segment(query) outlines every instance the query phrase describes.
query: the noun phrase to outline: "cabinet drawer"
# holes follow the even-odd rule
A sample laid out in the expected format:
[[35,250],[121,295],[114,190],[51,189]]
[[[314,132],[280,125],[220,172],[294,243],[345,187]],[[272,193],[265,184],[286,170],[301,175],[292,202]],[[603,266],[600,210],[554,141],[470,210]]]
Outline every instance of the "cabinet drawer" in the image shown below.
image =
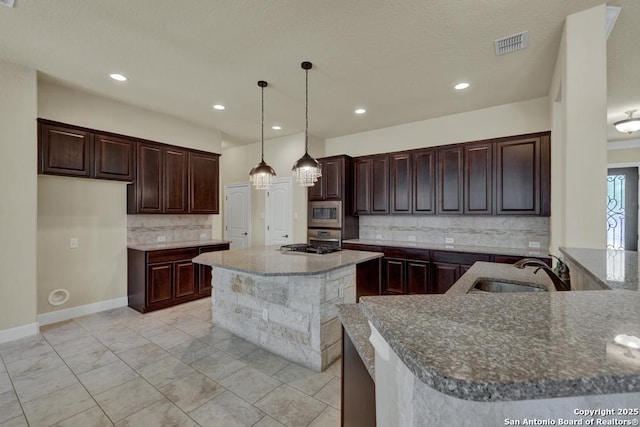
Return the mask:
[[210,252],[220,251],[229,249],[229,244],[219,244],[221,245],[217,245],[203,246],[198,248],[198,253],[200,254]]
[[384,252],[382,248],[383,247],[371,245],[354,244],[350,243],[343,243],[342,247],[343,249],[352,250],[362,251],[377,252]]
[[179,260],[192,259],[198,255],[198,248],[179,248],[181,249],[162,250],[156,251],[152,251],[147,253],[147,263],[153,263],[175,261]]
[[427,261],[430,261],[430,251],[428,250],[408,248],[385,248],[384,251],[385,257],[408,259]]
[[489,254],[464,253],[454,252],[438,251],[434,251],[432,258],[434,262],[439,262],[455,264],[467,265],[471,265],[477,261],[484,261],[489,262],[491,259],[491,255]]

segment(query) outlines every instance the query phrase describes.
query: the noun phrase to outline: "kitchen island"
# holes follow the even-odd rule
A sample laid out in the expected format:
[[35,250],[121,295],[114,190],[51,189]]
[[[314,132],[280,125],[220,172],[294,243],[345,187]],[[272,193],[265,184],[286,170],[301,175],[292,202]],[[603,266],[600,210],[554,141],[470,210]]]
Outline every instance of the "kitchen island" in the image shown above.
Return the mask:
[[[637,408],[640,401],[640,350],[633,348],[633,337],[640,337],[640,296],[637,292],[625,291],[500,293],[468,294],[477,278],[495,278],[522,281],[528,273],[536,286],[552,285],[544,273],[533,274],[534,269],[517,270],[511,266],[477,262],[446,295],[363,297],[357,305],[370,324],[370,341],[375,349],[375,376],[377,425],[419,426],[427,425],[524,425],[523,420],[549,421],[545,424],[530,423],[527,425],[562,425],[560,420],[576,421],[573,425],[588,425],[587,420],[601,421],[591,425],[637,425],[633,424],[604,424],[614,419],[630,422],[640,420],[640,415],[624,412],[628,408]],[[610,412],[585,415],[584,411],[610,408]],[[363,328],[344,327],[352,333]],[[343,316],[342,321],[348,323],[353,316]],[[361,345],[362,337],[350,337]]]
[[356,265],[381,258],[381,253],[345,250],[323,255],[299,253],[281,253],[278,246],[257,247],[202,254],[195,258],[192,262],[212,266],[212,299],[214,324],[274,353],[315,370],[322,371],[341,355],[341,325],[337,315],[336,304],[356,302]]

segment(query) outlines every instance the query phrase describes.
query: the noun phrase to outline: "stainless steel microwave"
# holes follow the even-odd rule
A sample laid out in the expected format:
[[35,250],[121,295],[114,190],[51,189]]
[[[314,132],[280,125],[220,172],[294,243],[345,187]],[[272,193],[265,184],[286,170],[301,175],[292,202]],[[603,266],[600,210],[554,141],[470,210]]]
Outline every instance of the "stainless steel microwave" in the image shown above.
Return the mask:
[[308,227],[313,228],[313,227],[332,228],[341,228],[342,224],[342,201],[313,201],[309,203],[308,216]]

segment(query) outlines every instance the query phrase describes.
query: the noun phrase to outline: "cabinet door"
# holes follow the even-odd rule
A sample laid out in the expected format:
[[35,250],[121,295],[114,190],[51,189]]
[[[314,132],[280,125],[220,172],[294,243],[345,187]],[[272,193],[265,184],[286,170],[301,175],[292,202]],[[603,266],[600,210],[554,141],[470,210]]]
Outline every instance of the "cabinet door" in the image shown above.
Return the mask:
[[389,155],[381,155],[372,157],[371,170],[371,214],[389,214]]
[[443,294],[456,282],[460,275],[460,267],[458,264],[454,264],[438,262],[433,262],[433,268],[434,272],[433,277],[433,285],[432,285],[429,293],[434,293]]
[[[212,267],[207,265],[199,265],[198,288],[198,294],[203,295],[209,296],[211,294],[212,284]],[[229,244],[221,244],[221,245],[202,247],[200,247],[198,253],[200,254],[210,252],[225,250],[229,250]]]
[[340,200],[343,196],[343,182],[344,158],[334,158],[332,159],[324,159],[322,165],[323,175],[324,193],[323,198],[330,200],[335,199]]
[[161,213],[163,205],[162,200],[163,195],[162,188],[162,149],[159,145],[147,143],[140,143],[138,147],[138,162],[137,177],[135,185],[137,197],[136,196],[137,213]]
[[183,261],[174,262],[174,276],[175,294],[176,298],[192,295],[196,294],[196,267],[191,261],[187,260]]
[[442,149],[438,150],[438,204],[437,209],[439,214],[458,214],[463,213],[463,148],[458,146],[458,147]]
[[203,213],[215,214],[219,213],[219,156],[213,155],[189,152],[189,213]]
[[415,214],[434,214],[436,210],[435,207],[435,150],[430,149],[428,150],[422,150],[418,152],[414,152],[412,161],[413,167],[413,171],[412,175],[413,181],[413,204],[412,209]]
[[81,177],[91,177],[92,136],[89,132],[65,127],[43,124],[39,124],[39,171],[46,174],[65,175]]
[[390,211],[392,214],[405,213],[412,213],[412,172],[411,157],[410,153],[395,153],[390,156]]
[[496,214],[541,215],[540,195],[541,187],[540,161],[541,157],[540,146],[540,137],[500,142],[496,143]]
[[147,305],[151,305],[171,300],[174,298],[173,291],[173,263],[165,263],[161,264],[156,264],[148,265],[147,270]]
[[414,260],[406,260],[406,267],[407,272],[406,283],[406,288],[407,294],[425,294],[429,292],[430,263],[429,262]]
[[405,293],[404,285],[405,281],[405,260],[385,257],[384,262],[385,280],[383,281],[382,292],[383,295],[400,295]]
[[493,190],[492,177],[493,173],[492,162],[492,149],[493,145],[490,143],[482,143],[478,144],[466,144],[464,147],[464,179],[464,213],[477,215],[493,213]]
[[186,151],[170,148],[164,148],[164,171],[163,212],[168,213],[187,213],[187,177],[188,159]]
[[128,139],[115,137],[99,134],[94,134],[94,148],[95,156],[94,172],[96,178],[125,181],[133,181],[135,178],[134,170],[135,166],[135,141]]
[[353,210],[355,214],[370,214],[371,198],[371,158],[358,158],[354,160],[354,203]]
[[325,164],[322,160],[318,160],[321,166],[322,176],[318,178],[317,182],[313,186],[309,187],[309,191],[308,196],[309,200],[313,201],[324,200],[325,198],[326,175]]

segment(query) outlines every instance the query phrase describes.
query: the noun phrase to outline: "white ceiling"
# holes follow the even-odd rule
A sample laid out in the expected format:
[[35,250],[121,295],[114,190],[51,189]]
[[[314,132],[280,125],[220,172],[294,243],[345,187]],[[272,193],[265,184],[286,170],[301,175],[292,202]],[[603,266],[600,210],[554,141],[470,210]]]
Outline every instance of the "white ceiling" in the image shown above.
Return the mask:
[[[601,0],[348,0],[173,0],[17,0],[15,9],[0,7],[0,58],[35,68],[45,77],[122,101],[169,114],[225,132],[225,140],[243,143],[260,140],[260,91],[256,82],[262,79],[271,84],[265,91],[265,138],[270,138],[304,131],[304,74],[299,63],[307,59],[315,64],[309,75],[310,109],[310,133],[327,138],[483,108],[547,95],[566,15],[600,4]],[[609,40],[609,123],[624,118],[625,109],[640,108],[640,84],[637,75],[640,65],[640,3],[636,0],[615,0],[608,4],[624,8]],[[497,58],[493,50],[493,40],[528,29],[530,48]],[[116,83],[107,76],[115,71],[130,77],[127,83]],[[453,84],[467,80],[472,86],[464,92],[453,91]],[[367,115],[357,117],[352,111],[359,106],[367,109]],[[228,106],[222,113],[211,109],[215,102]],[[626,137],[611,128],[611,140]],[[284,127],[280,132],[269,129],[274,122]]]

